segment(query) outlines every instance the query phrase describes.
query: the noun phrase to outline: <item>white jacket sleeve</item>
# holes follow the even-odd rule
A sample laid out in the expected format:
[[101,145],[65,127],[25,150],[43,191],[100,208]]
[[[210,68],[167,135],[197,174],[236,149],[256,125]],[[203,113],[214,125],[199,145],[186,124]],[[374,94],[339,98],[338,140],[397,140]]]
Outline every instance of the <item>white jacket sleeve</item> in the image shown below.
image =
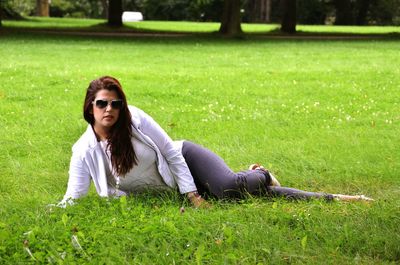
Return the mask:
[[193,178],[180,150],[177,150],[172,140],[169,136],[154,119],[143,111],[137,108],[133,111],[138,111],[140,118],[140,124],[138,129],[150,138],[156,144],[159,149],[161,153],[167,161],[170,169],[175,178],[175,180],[181,193],[185,193],[197,190]]
[[87,194],[90,186],[91,178],[89,172],[88,166],[84,162],[80,155],[74,152],[73,152],[70,163],[69,174],[69,178],[67,190],[62,201],[58,205],[64,208],[67,203],[71,203],[71,199],[76,199]]

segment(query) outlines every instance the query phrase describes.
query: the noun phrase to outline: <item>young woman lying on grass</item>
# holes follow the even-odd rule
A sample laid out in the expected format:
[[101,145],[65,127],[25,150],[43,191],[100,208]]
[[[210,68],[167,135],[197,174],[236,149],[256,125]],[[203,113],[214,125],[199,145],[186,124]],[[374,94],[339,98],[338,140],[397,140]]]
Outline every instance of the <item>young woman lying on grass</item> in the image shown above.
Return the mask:
[[248,170],[235,173],[227,166],[221,158],[209,150],[189,141],[172,141],[165,131],[147,114],[134,106],[128,106],[125,95],[119,82],[114,77],[105,76],[92,81],[88,87],[84,103],[84,117],[89,125],[86,131],[75,144],[72,149],[73,153],[70,164],[68,188],[60,205],[64,206],[72,199],[79,198],[87,193],[92,180],[99,195],[104,197],[125,195],[146,190],[161,190],[178,188],[181,194],[185,194],[192,204],[196,207],[209,206],[202,196],[206,195],[220,199],[225,198],[238,198],[247,193],[256,195],[261,194],[268,196],[278,196],[294,199],[322,198],[328,200],[373,200],[362,195],[356,196],[307,192],[291,188],[281,187],[277,179],[267,170],[257,164],[251,165]]

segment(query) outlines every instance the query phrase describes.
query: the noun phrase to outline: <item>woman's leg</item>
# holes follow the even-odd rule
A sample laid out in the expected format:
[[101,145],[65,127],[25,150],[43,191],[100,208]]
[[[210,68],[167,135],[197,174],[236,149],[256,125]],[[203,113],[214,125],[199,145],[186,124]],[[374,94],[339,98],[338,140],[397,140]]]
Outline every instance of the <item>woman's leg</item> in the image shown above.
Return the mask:
[[249,170],[236,173],[233,172],[218,155],[203,147],[186,140],[183,144],[182,153],[194,178],[197,188],[200,193],[207,193],[218,198],[223,198],[227,197],[234,198],[241,197],[245,192],[252,194],[266,193],[266,188],[269,184],[270,180],[268,175],[264,172],[260,170]]
[[304,191],[292,188],[275,186],[271,186],[267,188],[269,194],[275,197],[283,197],[289,199],[300,200],[315,199],[313,198],[318,199],[322,198],[330,201],[334,199],[334,196],[331,194],[312,192]]
[[220,198],[230,197],[231,198],[237,198],[242,196],[246,193],[255,194],[268,194],[272,196],[296,199],[324,198],[328,200],[332,200],[333,196],[329,194],[302,191],[296,189],[283,187],[271,186],[271,179],[268,171],[262,170],[250,170],[234,173],[219,156],[207,149],[201,146],[188,141],[183,142],[182,154],[187,163],[199,192],[204,194],[207,193]]

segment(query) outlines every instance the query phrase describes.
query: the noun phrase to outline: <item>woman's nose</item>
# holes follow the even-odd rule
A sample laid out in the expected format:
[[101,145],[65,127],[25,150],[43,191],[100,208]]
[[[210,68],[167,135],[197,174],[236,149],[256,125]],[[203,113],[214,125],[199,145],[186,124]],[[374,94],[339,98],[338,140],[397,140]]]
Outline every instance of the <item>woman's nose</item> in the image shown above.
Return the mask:
[[106,111],[111,111],[112,107],[111,106],[111,102],[109,102],[106,107]]

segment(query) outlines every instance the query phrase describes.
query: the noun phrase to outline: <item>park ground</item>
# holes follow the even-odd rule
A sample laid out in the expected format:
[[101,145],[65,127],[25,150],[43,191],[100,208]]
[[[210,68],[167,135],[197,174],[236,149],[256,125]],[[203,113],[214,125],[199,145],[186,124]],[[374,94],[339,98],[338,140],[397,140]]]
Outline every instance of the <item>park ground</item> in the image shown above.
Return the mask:
[[[67,28],[74,32],[104,32],[96,21],[66,20],[75,26],[62,26],[63,30],[40,26],[32,22],[5,22],[0,34],[0,208],[0,264],[33,263],[90,264],[396,264],[400,259],[400,216],[399,141],[400,64],[398,28],[358,28],[354,36],[365,34],[370,38],[313,39],[295,38],[276,39],[260,36],[230,39],[186,33],[182,36],[116,36],[107,31],[102,36],[66,34]],[[61,199],[66,188],[71,147],[86,127],[81,111],[85,90],[90,80],[105,74],[117,77],[125,88],[129,103],[138,106],[153,116],[173,139],[188,139],[203,145],[221,155],[234,170],[241,170],[255,162],[261,163],[275,173],[283,185],[309,190],[336,193],[365,194],[376,199],[371,203],[351,203],[315,201],[297,202],[249,196],[239,201],[210,201],[212,209],[193,209],[184,198],[173,192],[155,195],[151,193],[117,199],[103,199],[98,197],[93,189],[74,206],[63,209],[51,206]],[[179,28],[197,27],[197,31],[211,31],[214,26],[182,23]],[[154,22],[157,34],[172,26],[168,23]],[[340,29],[333,27],[325,35],[334,36]]]

